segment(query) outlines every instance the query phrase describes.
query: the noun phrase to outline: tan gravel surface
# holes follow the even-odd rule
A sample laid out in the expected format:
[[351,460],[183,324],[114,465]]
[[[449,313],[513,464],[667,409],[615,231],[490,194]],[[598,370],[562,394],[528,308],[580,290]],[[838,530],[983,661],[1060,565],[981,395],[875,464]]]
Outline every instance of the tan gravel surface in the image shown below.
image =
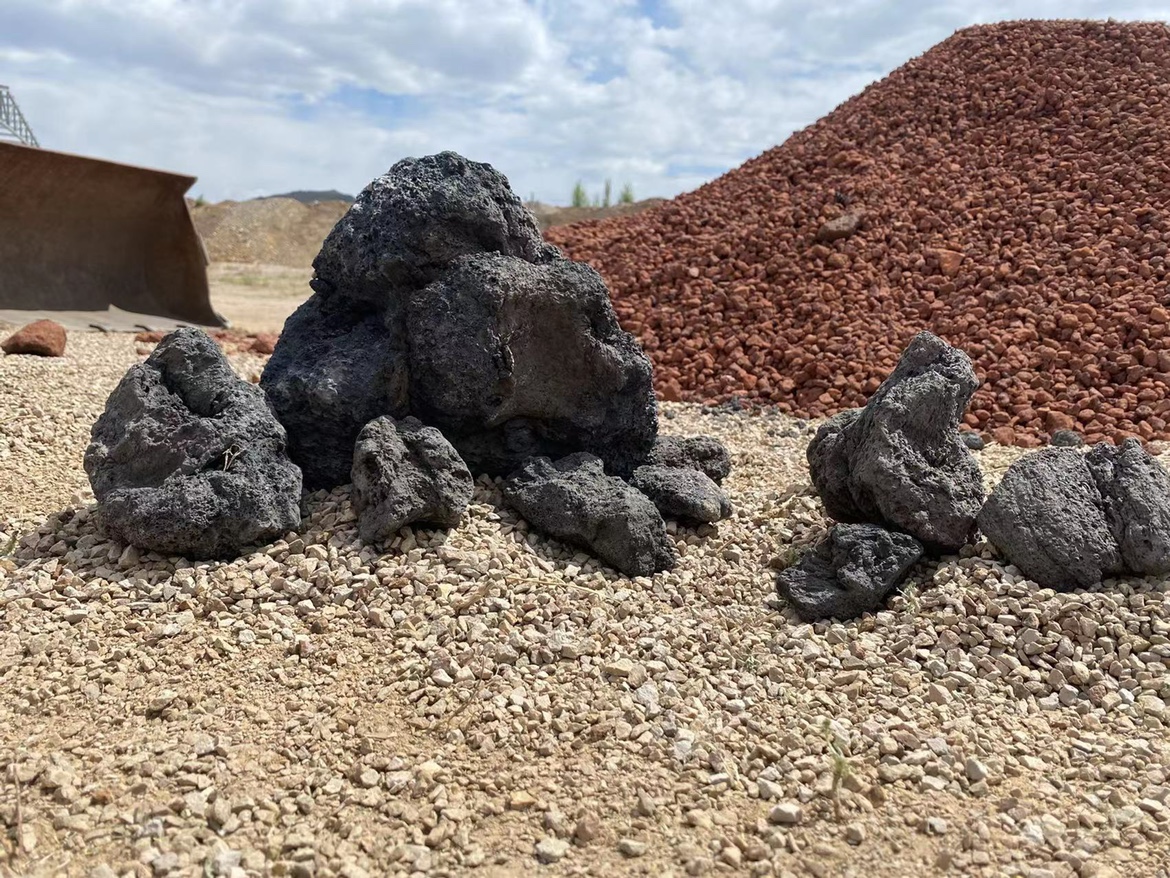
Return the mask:
[[[528,875],[1029,876],[1167,876],[1170,820],[1166,699],[1170,697],[1170,602],[1163,582],[1109,583],[1102,593],[1056,594],[1023,581],[982,546],[915,570],[910,587],[883,612],[846,624],[802,625],[774,602],[771,569],[825,530],[802,460],[810,429],[782,416],[711,413],[696,406],[666,405],[665,431],[716,434],[733,450],[735,467],[726,485],[738,512],[719,526],[675,532],[684,559],[674,572],[630,581],[534,533],[498,504],[497,485],[482,480],[464,524],[449,533],[407,529],[384,555],[360,543],[346,490],[310,496],[300,532],[233,563],[196,563],[144,554],[104,540],[94,527],[92,506],[72,499],[86,484],[80,465],[90,421],[137,350],[129,338],[74,334],[63,361],[0,358],[0,550],[16,535],[18,544],[0,568],[0,873],[26,875],[459,875]],[[1019,450],[993,446],[979,455],[993,481]]]

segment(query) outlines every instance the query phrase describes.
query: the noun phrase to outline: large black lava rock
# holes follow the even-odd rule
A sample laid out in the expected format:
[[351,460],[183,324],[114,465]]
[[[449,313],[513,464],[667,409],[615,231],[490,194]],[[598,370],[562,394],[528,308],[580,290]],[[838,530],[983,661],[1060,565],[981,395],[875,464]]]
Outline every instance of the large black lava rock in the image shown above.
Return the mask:
[[533,527],[563,541],[586,548],[621,572],[631,576],[648,576],[656,572],[672,569],[679,558],[659,512],[647,497],[618,478],[606,474],[601,459],[587,453],[577,453],[553,462],[546,458],[537,458],[509,477],[503,484],[503,499]]
[[826,422],[818,431],[807,452],[812,479],[830,517],[845,523],[872,522],[907,532],[932,549],[954,550],[965,544],[974,533],[976,518],[985,496],[980,469],[961,437],[957,426],[978,383],[970,360],[965,354],[929,332],[919,333],[911,342],[891,375],[879,388],[863,409],[844,412]]
[[84,460],[105,529],[115,538],[145,549],[193,558],[237,557],[245,546],[266,542],[296,528],[300,520],[301,472],[286,454],[286,434],[269,407],[261,390],[237,378],[215,342],[199,329],[179,329],[163,339],[145,362],[132,366],[109,397],[105,410],[95,423]]
[[1161,575],[1170,572],[1170,476],[1162,466],[1145,451],[1137,439],[1129,438],[1120,446],[1105,444],[1096,445],[1086,456],[1086,462],[1102,497],[1105,514],[1127,570],[1142,575]]
[[844,620],[875,610],[904,578],[923,553],[923,546],[911,536],[868,524],[838,524],[832,528],[824,539],[802,557],[799,563],[784,570],[777,577],[777,592],[787,600],[804,622],[832,618]]
[[1101,444],[1086,454],[1070,448],[1047,448],[1023,456],[1009,468],[978,516],[979,528],[1022,573],[1041,585],[1062,590],[1093,586],[1105,578],[1131,572],[1140,575],[1160,575],[1170,572],[1170,475],[1143,450],[1137,439],[1129,439],[1120,447]]
[[654,442],[658,424],[650,364],[633,337],[619,328],[604,282],[590,266],[560,258],[540,265],[496,254],[459,257],[440,280],[411,294],[405,319],[410,352],[410,399],[412,411],[425,422],[441,428],[475,472],[507,473],[536,456],[557,457],[584,450],[602,458],[611,471],[627,472]]
[[371,182],[330,232],[313,264],[315,271],[314,289],[340,292],[351,298],[364,299],[381,308],[389,292],[419,288],[441,277],[451,262],[463,255],[495,253],[535,263],[560,256],[555,247],[544,242],[533,216],[513,193],[506,178],[487,164],[470,161],[452,151],[421,158],[407,158],[395,164],[388,172]]
[[290,456],[302,467],[307,488],[329,488],[348,482],[356,437],[365,424],[383,414],[397,419],[409,415],[408,364],[401,328],[392,321],[388,330],[385,315],[370,306],[344,297],[315,293],[287,319],[279,341],[262,375],[261,384],[279,418],[288,431]]
[[366,423],[383,414],[398,419],[412,414],[443,431],[473,471],[504,475],[536,455],[559,457],[579,450],[598,454],[611,472],[627,474],[650,453],[658,427],[650,364],[632,336],[619,329],[604,283],[591,268],[568,260],[541,239],[534,220],[495,169],[449,153],[402,161],[368,186],[330,234],[315,262],[314,295],[290,317],[260,381],[290,437],[290,454],[303,468],[308,487],[331,487],[349,480],[355,437]]

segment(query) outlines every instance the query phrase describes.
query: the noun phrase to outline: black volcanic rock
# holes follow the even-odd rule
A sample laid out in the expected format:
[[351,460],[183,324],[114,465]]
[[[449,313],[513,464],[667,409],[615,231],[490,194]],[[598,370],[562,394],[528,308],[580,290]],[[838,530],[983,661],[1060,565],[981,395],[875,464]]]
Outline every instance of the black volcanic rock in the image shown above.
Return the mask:
[[260,389],[236,377],[215,341],[198,329],[179,329],[165,337],[145,361],[131,367],[110,396],[104,412],[97,420],[83,461],[98,503],[100,522],[113,537],[141,548],[192,558],[237,557],[246,546],[267,542],[299,526],[302,473],[286,454],[286,435]]

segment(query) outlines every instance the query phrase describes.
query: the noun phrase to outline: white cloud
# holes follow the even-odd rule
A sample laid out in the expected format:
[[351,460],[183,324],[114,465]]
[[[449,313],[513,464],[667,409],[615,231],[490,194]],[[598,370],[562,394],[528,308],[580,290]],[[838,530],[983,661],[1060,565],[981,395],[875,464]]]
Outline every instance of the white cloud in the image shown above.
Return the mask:
[[873,81],[967,24],[1021,17],[1156,18],[1166,13],[1152,2],[1061,0],[906,3],[895,0],[720,0],[293,0],[5,0],[0,6],[0,81],[11,86],[43,146],[192,173],[201,178],[195,190],[215,200],[299,188],[338,188],[355,191],[399,158],[451,148],[496,165],[508,175],[519,194],[562,203],[579,177],[596,191],[604,178],[633,183],[638,196],[677,194],[779,142]]

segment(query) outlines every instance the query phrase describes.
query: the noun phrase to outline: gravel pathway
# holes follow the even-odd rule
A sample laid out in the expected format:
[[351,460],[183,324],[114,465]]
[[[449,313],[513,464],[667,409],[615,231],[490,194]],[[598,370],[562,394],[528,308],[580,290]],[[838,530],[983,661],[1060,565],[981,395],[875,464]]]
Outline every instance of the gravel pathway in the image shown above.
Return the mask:
[[[718,413],[689,405],[665,405],[664,432],[715,434],[733,449],[735,468],[726,483],[737,513],[719,526],[675,531],[683,561],[674,572],[630,581],[535,533],[499,506],[498,484],[482,479],[464,525],[448,533],[407,529],[384,556],[359,542],[347,490],[311,495],[300,532],[230,564],[166,559],[106,541],[96,532],[81,462],[90,424],[137,349],[127,337],[74,333],[64,361],[0,358],[0,551],[18,538],[0,569],[0,869],[0,874],[108,876],[385,875],[637,875],[918,876],[1167,876],[1170,851],[1169,719],[1170,603],[1163,581],[1110,582],[1101,593],[1056,594],[1025,582],[982,544],[918,569],[885,611],[847,624],[801,624],[773,600],[772,571],[826,528],[802,458],[812,429],[786,417]],[[991,445],[978,454],[992,482],[1020,451]],[[253,375],[262,361],[243,355],[236,365]]]

